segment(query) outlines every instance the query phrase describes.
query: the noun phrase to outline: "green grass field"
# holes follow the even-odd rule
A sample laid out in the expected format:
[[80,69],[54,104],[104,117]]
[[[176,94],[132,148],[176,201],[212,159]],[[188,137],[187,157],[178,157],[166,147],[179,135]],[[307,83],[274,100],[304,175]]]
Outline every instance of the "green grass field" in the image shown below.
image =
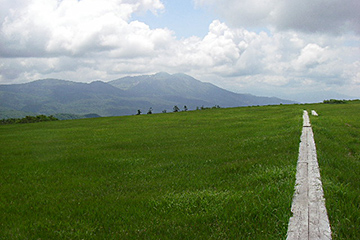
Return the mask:
[[[358,228],[360,223],[359,202],[359,141],[360,103],[354,102],[340,105],[300,105],[234,108],[230,109],[212,109],[200,111],[51,122],[17,125],[0,126],[0,239],[285,239],[294,188],[297,158],[302,125],[302,110],[316,109],[320,116],[312,118],[327,206],[335,239],[360,239]],[[346,113],[339,117],[340,112]]]
[[329,218],[333,233],[333,239],[360,239],[360,140],[360,102],[358,101],[351,104],[327,105],[315,105],[320,117],[312,117],[314,135],[317,148],[318,159],[321,170],[321,174],[326,202]]

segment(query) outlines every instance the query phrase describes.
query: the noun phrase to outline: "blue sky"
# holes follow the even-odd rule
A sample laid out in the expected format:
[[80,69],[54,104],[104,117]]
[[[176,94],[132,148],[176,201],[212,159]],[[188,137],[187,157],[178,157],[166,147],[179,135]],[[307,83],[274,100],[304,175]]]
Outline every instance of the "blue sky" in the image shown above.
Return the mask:
[[185,38],[193,36],[204,37],[208,33],[208,29],[210,24],[215,18],[214,14],[207,10],[199,7],[196,7],[192,0],[165,0],[161,2],[163,2],[165,9],[161,11],[156,15],[148,11],[145,13],[140,13],[133,16],[133,20],[138,20],[144,22],[152,28],[166,28],[170,29],[174,31],[177,38]]
[[275,96],[300,101],[320,101],[325,98],[360,97],[360,0],[288,0],[284,1],[274,0],[87,0],[0,0],[0,84],[22,83],[45,78],[56,78],[82,82],[90,82],[96,80],[108,81],[130,75],[145,75],[163,71],[170,73],[185,73],[205,82],[209,82],[231,91],[266,96]]

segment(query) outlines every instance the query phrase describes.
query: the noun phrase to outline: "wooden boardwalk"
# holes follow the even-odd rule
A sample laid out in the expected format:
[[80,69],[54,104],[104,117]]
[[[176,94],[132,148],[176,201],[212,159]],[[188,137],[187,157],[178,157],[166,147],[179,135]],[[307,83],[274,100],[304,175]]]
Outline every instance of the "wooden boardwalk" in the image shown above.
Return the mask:
[[325,204],[325,200],[323,195],[323,191],[318,164],[315,143],[309,117],[307,111],[304,111],[303,118],[303,126],[299,151],[294,197],[291,209],[293,216],[290,218],[287,235],[287,240],[300,240],[331,239],[331,231]]

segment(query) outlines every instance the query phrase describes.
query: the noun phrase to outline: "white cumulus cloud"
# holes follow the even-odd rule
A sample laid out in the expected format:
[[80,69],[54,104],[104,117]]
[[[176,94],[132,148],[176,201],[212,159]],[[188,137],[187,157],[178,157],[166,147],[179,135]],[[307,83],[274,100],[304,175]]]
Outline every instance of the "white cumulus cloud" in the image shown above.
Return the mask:
[[[132,14],[139,11],[155,11],[165,8],[159,0],[144,0],[140,1],[120,0],[109,0],[105,1],[97,0],[64,0],[60,1],[54,0],[32,0],[24,2],[18,6],[9,5],[8,11],[1,11],[3,21],[1,25],[0,48],[0,55],[6,57],[37,57],[67,55],[77,56],[117,48],[128,49],[133,47],[134,45],[139,46],[134,53],[135,55],[143,52],[147,52],[158,45],[158,39],[171,37],[171,32],[164,30],[160,31],[154,30],[150,30],[148,26],[142,23],[129,21]],[[158,36],[162,34],[166,36]]]
[[0,18],[0,83],[15,83],[51,77],[77,81],[110,80],[127,75],[149,74],[161,71],[187,73],[201,80],[208,81],[237,92],[247,92],[264,95],[288,96],[289,93],[322,88],[357,96],[360,91],[360,43],[359,30],[358,1],[352,0],[306,0],[302,1],[286,0],[195,0],[198,7],[213,6],[223,20],[215,20],[209,24],[207,36],[178,39],[172,29],[162,28],[152,28],[145,22],[134,20],[132,16],[136,13],[149,11],[153,14],[162,14],[166,6],[159,0],[1,0]]
[[353,31],[360,35],[360,2],[356,0],[269,0],[193,0],[199,6],[210,6],[233,26],[242,27],[246,26],[259,27],[267,27],[271,26],[281,30],[299,30],[305,32],[325,32],[335,34],[342,33],[348,31]]

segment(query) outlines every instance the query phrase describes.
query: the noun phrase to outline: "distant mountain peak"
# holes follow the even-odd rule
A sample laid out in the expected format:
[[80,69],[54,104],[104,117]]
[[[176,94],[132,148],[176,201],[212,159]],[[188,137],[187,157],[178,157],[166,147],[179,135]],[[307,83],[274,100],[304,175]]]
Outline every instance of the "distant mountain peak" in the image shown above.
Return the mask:
[[151,76],[163,78],[169,78],[173,77],[182,78],[190,78],[195,79],[189,75],[188,75],[184,73],[178,73],[170,74],[166,72],[159,72],[153,75],[149,75],[151,78]]
[[160,112],[164,110],[171,110],[175,106],[186,106],[190,110],[201,106],[210,107],[217,105],[224,107],[231,107],[255,105],[263,105],[285,103],[291,103],[293,102],[275,98],[257,97],[252,95],[235,93],[218,87],[210,83],[202,82],[190,76],[183,73],[170,74],[165,72],[160,72],[155,74],[130,77],[126,77],[107,82],[98,81],[94,81],[90,83],[84,83],[55,79],[46,79],[24,84],[4,85],[0,85],[0,114],[8,116],[10,111],[26,114],[32,113],[37,114],[46,114],[67,113],[85,115],[83,114],[95,113],[102,116],[110,116],[135,114],[139,108],[143,111],[151,107],[156,112]]
[[25,84],[29,84],[33,85],[35,84],[46,85],[53,85],[66,84],[75,83],[73,82],[68,80],[56,79],[52,78],[48,78],[46,79],[42,79],[36,80],[32,82],[27,83]]
[[166,72],[159,72],[153,75],[152,76],[156,78],[168,78],[172,76],[172,75]]
[[103,85],[108,85],[108,84],[102,81],[98,80],[94,81],[92,81],[92,82],[88,84],[90,85],[100,85],[98,86]]

